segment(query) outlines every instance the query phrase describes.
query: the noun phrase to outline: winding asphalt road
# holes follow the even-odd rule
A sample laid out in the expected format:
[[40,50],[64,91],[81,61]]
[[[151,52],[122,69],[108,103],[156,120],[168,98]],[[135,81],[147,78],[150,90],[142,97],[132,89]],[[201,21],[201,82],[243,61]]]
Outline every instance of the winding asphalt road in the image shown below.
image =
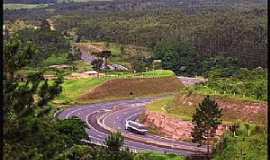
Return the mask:
[[197,147],[197,144],[181,141],[177,141],[173,139],[166,138],[148,134],[144,135],[139,135],[125,130],[125,120],[135,120],[144,110],[143,106],[151,101],[151,99],[146,98],[144,99],[126,100],[122,100],[104,103],[94,104],[75,106],[66,109],[57,114],[58,119],[63,119],[70,118],[74,116],[79,117],[81,120],[86,122],[89,128],[90,129],[86,129],[92,144],[93,143],[103,145],[106,138],[111,131],[121,131],[122,135],[125,137],[124,146],[128,146],[132,150],[136,152],[139,151],[155,151],[165,153],[174,153],[180,155],[186,156],[190,156],[194,154],[202,154],[206,153],[206,146]]

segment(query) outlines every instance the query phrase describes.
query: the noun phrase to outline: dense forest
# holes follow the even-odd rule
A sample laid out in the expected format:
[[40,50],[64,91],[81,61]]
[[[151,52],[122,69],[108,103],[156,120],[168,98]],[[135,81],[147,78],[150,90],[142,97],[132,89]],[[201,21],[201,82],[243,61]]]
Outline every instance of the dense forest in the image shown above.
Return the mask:
[[[86,0],[82,3],[76,3],[80,0],[69,0],[69,3],[55,3],[43,9],[37,9],[25,10],[23,9],[14,11],[10,11],[6,10],[4,13],[4,20],[19,19],[36,19],[55,15],[55,13],[62,15],[63,14],[67,14],[73,12],[78,12],[86,14],[100,12],[107,12],[130,11],[142,11],[142,10],[146,11],[150,9],[167,9],[174,8],[184,10],[186,13],[191,14],[195,13],[203,9],[222,9],[235,8],[240,9],[259,8],[263,7],[266,11],[267,0],[241,0],[237,1],[231,0],[201,0],[199,1],[195,0],[189,1],[191,0],[135,0],[137,1],[129,0],[97,1]],[[14,0],[5,0],[4,3],[26,3],[30,2],[35,3],[42,2],[39,0],[26,0],[22,1]],[[42,1],[43,3],[50,2],[59,2],[56,0],[50,0],[46,1]]]
[[[51,17],[56,30],[68,37],[77,36],[81,40],[106,41],[124,44],[130,44],[140,46],[147,47],[153,50],[162,46],[175,42],[192,44],[190,45],[198,51],[199,56],[227,56],[236,58],[239,60],[241,67],[254,67],[259,66],[266,67],[267,47],[267,23],[266,10],[262,8],[255,8],[257,9],[243,10],[232,9],[227,11],[221,10],[202,10],[196,14],[188,15],[185,11],[177,9],[156,9],[144,11],[107,12],[87,14],[83,11],[79,10],[61,15]],[[39,20],[32,20],[34,24]]]
[[5,0],[2,2],[7,3],[12,3],[27,4],[38,4],[51,3],[55,3],[58,1],[54,0]]
[[74,32],[79,36],[81,40],[109,41],[124,44],[130,44],[147,47],[153,49],[162,46],[165,42],[168,44],[177,41],[191,44],[198,52],[202,56],[216,56],[218,55],[234,57],[240,60],[240,64],[245,67],[266,66],[267,42],[267,20],[263,10],[255,9],[247,12],[241,12],[234,10],[226,12],[222,11],[218,12],[205,11],[194,15],[188,15],[178,10],[156,10],[146,11],[111,13],[85,15],[79,14],[53,17],[57,30],[67,33]]

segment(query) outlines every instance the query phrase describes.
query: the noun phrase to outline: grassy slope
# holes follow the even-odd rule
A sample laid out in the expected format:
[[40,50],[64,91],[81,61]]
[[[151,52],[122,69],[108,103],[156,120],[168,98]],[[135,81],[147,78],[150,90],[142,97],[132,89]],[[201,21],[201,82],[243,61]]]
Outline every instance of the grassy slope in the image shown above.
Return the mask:
[[[117,80],[121,79],[129,83],[131,81],[140,78],[141,80],[139,81],[145,81],[143,79],[149,80],[149,78],[154,78],[156,82],[157,81],[160,81],[156,78],[166,77],[170,77],[174,76],[174,73],[170,71],[166,70],[162,71],[163,70],[159,70],[155,71],[151,71],[138,74],[129,73],[121,72],[113,72],[109,74],[113,75],[115,76],[108,76],[101,78],[90,78],[75,80],[65,80],[63,84],[62,83],[63,90],[61,94],[61,95],[56,98],[55,103],[63,104],[82,103],[94,102],[104,100],[116,99],[123,98],[128,98],[117,95],[114,97],[103,97],[98,99],[98,100],[94,99],[82,100],[80,97],[90,92],[90,90],[96,88],[96,87],[101,85],[108,81],[113,79]],[[77,65],[76,65],[78,68],[82,69],[84,68],[81,68]],[[137,95],[136,94],[131,97],[136,97]],[[104,91],[105,92],[107,93],[109,89]],[[125,89],[124,87],[122,90]],[[84,64],[83,67],[85,67]]]
[[[230,109],[224,109],[223,112],[223,116],[222,118],[224,123],[225,123],[233,122],[241,120],[240,121],[250,122],[262,125],[264,125],[266,120],[266,115],[261,113],[261,112],[266,113],[266,108],[263,108],[267,105],[263,102],[256,102],[244,100],[239,100],[217,96],[214,96],[214,97],[218,104],[224,106],[224,105],[228,106],[232,106],[232,108]],[[201,102],[204,97],[203,95],[195,94],[188,95],[186,94],[180,93],[182,94],[179,94],[173,98],[168,98],[159,100],[150,104],[146,105],[145,108],[149,110],[154,111],[165,113],[173,117],[188,121],[192,121],[192,115],[194,112],[199,103]],[[252,107],[258,105],[260,109],[258,113],[252,113],[253,108],[249,111],[242,108],[248,105]]]
[[79,102],[77,99],[83,94],[84,94],[95,87],[105,82],[108,79],[101,79],[85,78],[87,79],[71,80],[65,80],[65,81],[62,86],[63,88],[63,90],[61,94],[56,98],[55,102],[58,103],[65,103],[63,104]]
[[146,109],[152,111],[163,113],[171,117],[182,119],[180,120],[190,121],[192,120],[192,116],[193,110],[191,107],[190,109],[188,108],[184,110],[178,111],[180,112],[174,111],[169,111],[169,109],[171,106],[173,101],[173,97],[170,97],[166,98],[158,100],[146,105],[145,108]]
[[164,78],[142,78],[120,79],[116,79],[105,82],[104,84],[97,87],[95,89],[88,93],[82,96],[81,99],[83,101],[95,100],[100,99],[110,99],[110,100],[114,99],[131,98],[147,96],[161,95],[178,92],[183,86],[179,80],[175,77],[166,77]]

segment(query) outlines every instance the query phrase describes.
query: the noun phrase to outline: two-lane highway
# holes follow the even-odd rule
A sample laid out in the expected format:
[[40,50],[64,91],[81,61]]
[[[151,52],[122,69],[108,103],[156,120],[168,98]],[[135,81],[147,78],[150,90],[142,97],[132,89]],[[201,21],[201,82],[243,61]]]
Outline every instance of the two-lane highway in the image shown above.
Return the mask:
[[75,116],[86,122],[89,128],[87,132],[91,141],[97,144],[104,144],[105,139],[108,135],[111,130],[117,130],[121,132],[125,138],[124,146],[128,146],[130,149],[138,151],[154,151],[170,153],[174,153],[185,156],[189,156],[193,154],[202,153],[206,152],[206,146],[197,147],[197,144],[170,139],[148,134],[142,135],[135,134],[125,130],[125,120],[135,120],[144,110],[143,106],[152,100],[144,98],[146,99],[126,100],[122,100],[111,102],[106,103],[92,104],[79,106],[75,106],[64,110],[56,115],[61,119],[71,118],[71,117]]

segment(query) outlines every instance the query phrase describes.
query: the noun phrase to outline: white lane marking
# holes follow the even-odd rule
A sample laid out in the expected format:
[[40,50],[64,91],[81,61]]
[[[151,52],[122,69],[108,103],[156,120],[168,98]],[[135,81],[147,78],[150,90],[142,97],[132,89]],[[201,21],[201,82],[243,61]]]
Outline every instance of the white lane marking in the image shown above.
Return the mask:
[[[119,113],[120,112],[122,112],[131,108],[124,108],[126,109],[119,110],[115,112],[110,113],[109,115],[104,118],[103,117],[103,122],[107,122],[106,121],[107,119],[112,116]],[[135,108],[135,107],[134,106],[134,108]],[[114,123],[115,123],[115,122],[114,121]],[[104,124],[105,124],[106,123],[104,123]]]
[[[149,102],[139,102],[132,103],[135,101],[137,100],[131,100],[123,101],[123,100],[120,102],[114,102],[104,103],[106,104],[102,103],[93,104],[91,105],[92,104],[85,106],[83,106],[77,109],[75,109],[76,107],[69,108],[63,111],[65,111],[68,113],[63,117],[68,118],[73,114],[76,112],[91,108],[94,109],[92,108],[100,106],[100,108],[104,106],[108,107],[107,106],[107,105],[110,106],[110,105],[114,106],[118,104],[119,105],[130,105],[130,104],[131,102],[132,104],[131,105],[135,104],[137,104],[137,106],[144,105],[148,103],[151,103]],[[109,111],[111,110],[106,109],[102,109],[105,111]],[[144,100],[143,98],[142,100]]]
[[76,109],[72,111],[67,113],[65,117],[66,118],[68,118],[75,113],[80,111],[84,109],[86,109],[86,110],[90,108],[79,108],[77,109]]
[[92,128],[98,133],[102,134],[102,135],[106,135],[108,134],[104,134],[105,133],[99,131],[92,126],[89,122],[88,120],[90,115],[97,113],[98,111],[90,113],[86,116],[85,122],[86,120],[87,125]]
[[[69,117],[70,115],[83,110],[94,109],[92,108],[85,107],[83,108],[76,109],[72,111],[70,112],[72,113],[68,113],[65,117]],[[102,132],[100,132],[95,129],[94,127],[89,124],[89,123],[86,119],[87,124],[90,126],[92,127],[91,128],[94,128],[94,130],[95,130],[98,132],[96,133],[100,133],[104,135],[108,135],[106,134],[105,134]],[[137,113],[134,114],[130,116],[129,117],[129,118],[133,116],[139,114]],[[92,138],[97,140],[98,138],[91,136],[89,137],[93,137]],[[87,115],[87,118],[89,118],[89,116],[93,113],[91,113]],[[145,150],[145,148],[142,148],[142,150]],[[133,149],[133,146],[129,146],[132,147]]]
[[[152,137],[147,137],[152,139],[155,140],[154,138],[158,138],[160,140],[168,140],[171,142],[165,142],[173,145],[179,145],[179,144],[172,141],[174,140],[169,138],[157,136],[150,136]],[[134,109],[136,110],[132,110],[136,112],[132,114],[127,118],[124,120],[129,120],[133,118],[134,117],[138,116],[140,114],[138,110],[140,109]],[[105,118],[104,119],[104,121],[106,121],[105,119],[106,119],[118,113],[119,112],[124,111],[122,110],[115,112],[111,114]],[[185,145],[192,146],[194,145],[187,143],[181,143],[181,145]],[[121,129],[119,128],[121,127],[117,126],[118,129]],[[114,122],[113,122],[114,124],[116,123]],[[126,110],[128,109],[123,109]]]
[[138,116],[139,113],[138,112],[134,113],[125,119],[128,120],[129,120],[136,116]]
[[[125,144],[126,145],[122,145],[125,147],[129,147],[130,149],[141,150],[150,150],[142,147],[137,147],[130,145],[132,146],[129,146]],[[108,135],[106,134],[105,134],[104,133],[97,130],[92,126],[91,125],[88,121],[90,115],[95,113],[92,113],[88,114],[86,119],[88,120],[86,121],[89,126],[99,133],[103,134],[104,135]],[[89,135],[90,140],[93,139],[99,141],[103,141],[103,143],[105,139],[103,139],[103,137],[98,138],[91,135]],[[103,145],[101,146],[105,145],[99,142],[93,142],[98,145]],[[96,112],[98,112],[97,110]],[[129,142],[128,140],[127,142]]]

